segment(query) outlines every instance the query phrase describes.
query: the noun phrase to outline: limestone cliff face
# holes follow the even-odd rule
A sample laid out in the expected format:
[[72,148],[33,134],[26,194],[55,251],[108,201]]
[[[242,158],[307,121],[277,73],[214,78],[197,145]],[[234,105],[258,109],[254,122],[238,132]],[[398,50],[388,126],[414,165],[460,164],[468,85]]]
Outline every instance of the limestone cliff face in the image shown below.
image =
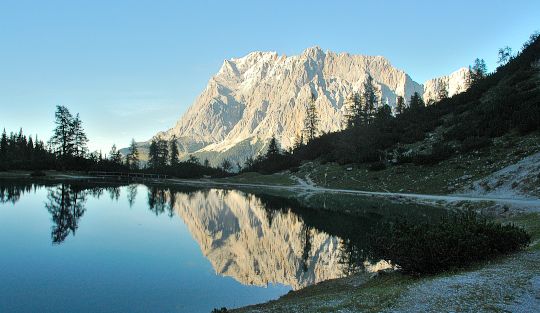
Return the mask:
[[431,100],[437,100],[439,91],[442,88],[446,88],[449,97],[459,93],[465,91],[466,87],[466,82],[468,74],[468,68],[462,68],[446,76],[439,77],[429,80],[424,83],[424,100],[427,104]]
[[179,193],[175,196],[175,210],[184,221],[195,240],[218,274],[232,277],[241,283],[262,286],[272,283],[288,285],[296,289],[325,280],[342,276],[342,266],[339,262],[340,242],[338,238],[306,227],[301,218],[292,212],[276,211],[267,211],[257,197],[236,191],[210,190],[194,192],[188,195]]
[[394,68],[386,58],[379,56],[352,55],[345,53],[324,52],[316,46],[305,50],[302,54],[288,57],[272,52],[253,52],[242,58],[226,60],[217,74],[210,79],[207,86],[173,128],[158,135],[168,138],[175,134],[184,153],[193,153],[201,158],[209,158],[214,164],[224,157],[242,162],[245,158],[261,151],[271,136],[275,135],[283,148],[287,148],[293,145],[296,135],[302,131],[305,114],[305,108],[312,92],[317,96],[316,104],[320,118],[320,131],[328,132],[342,129],[347,98],[353,91],[360,91],[368,75],[372,76],[379,91],[379,97],[394,107],[397,95],[408,99],[415,91],[427,99],[436,94],[441,80],[448,82],[451,95],[459,91],[461,70],[448,76],[428,81],[425,87],[411,79],[404,71]]

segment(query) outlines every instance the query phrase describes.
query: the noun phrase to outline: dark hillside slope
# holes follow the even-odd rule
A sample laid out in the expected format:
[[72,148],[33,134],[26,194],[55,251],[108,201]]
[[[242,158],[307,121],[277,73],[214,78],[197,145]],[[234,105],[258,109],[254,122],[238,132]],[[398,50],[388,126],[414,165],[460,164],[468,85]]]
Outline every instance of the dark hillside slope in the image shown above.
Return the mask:
[[[460,153],[464,153],[491,145],[493,138],[514,132],[522,135],[540,129],[540,38],[536,33],[524,46],[522,51],[505,65],[485,77],[474,82],[467,91],[425,107],[408,108],[402,113],[394,117],[379,109],[370,123],[345,129],[339,132],[324,134],[305,145],[301,145],[289,153],[284,153],[279,166],[272,167],[269,161],[262,157],[255,161],[254,165],[246,167],[245,171],[273,168],[279,170],[297,165],[299,161],[318,159],[323,162],[337,162],[341,164],[358,163],[372,163],[374,171],[394,162],[422,164],[434,164]],[[404,151],[403,145],[427,141],[432,145],[428,151]]]

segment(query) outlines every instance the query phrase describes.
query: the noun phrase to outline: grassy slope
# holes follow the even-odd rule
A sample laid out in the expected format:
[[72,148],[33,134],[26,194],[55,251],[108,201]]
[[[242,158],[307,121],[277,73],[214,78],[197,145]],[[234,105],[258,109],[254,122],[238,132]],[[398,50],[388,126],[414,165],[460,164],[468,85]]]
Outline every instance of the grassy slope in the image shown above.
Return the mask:
[[446,194],[454,192],[467,186],[472,182],[488,175],[504,167],[515,163],[525,157],[540,151],[540,133],[536,132],[526,136],[508,135],[495,139],[493,146],[466,154],[459,154],[434,166],[419,166],[412,164],[403,164],[392,166],[380,171],[369,171],[367,164],[341,166],[335,163],[322,164],[315,162],[308,162],[303,164],[298,172],[294,173],[287,172],[270,175],[263,175],[255,173],[246,173],[222,180],[229,182],[264,184],[293,185],[296,181],[293,176],[312,181],[317,185],[333,188],[340,188],[373,191],[407,192],[433,194]]

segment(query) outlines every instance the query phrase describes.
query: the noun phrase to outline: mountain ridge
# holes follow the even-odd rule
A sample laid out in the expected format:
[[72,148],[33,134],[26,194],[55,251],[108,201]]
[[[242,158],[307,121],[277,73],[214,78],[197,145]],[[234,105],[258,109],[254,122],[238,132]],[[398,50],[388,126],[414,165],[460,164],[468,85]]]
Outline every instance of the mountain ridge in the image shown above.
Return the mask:
[[323,51],[318,45],[306,49],[299,55],[287,56],[272,52],[254,51],[243,57],[225,60],[217,73],[209,79],[208,84],[186,112],[177,122],[175,126],[156,135],[168,140],[174,135],[178,140],[181,157],[186,158],[190,153],[201,159],[208,159],[215,165],[225,158],[241,163],[248,157],[263,152],[267,142],[274,134],[284,149],[291,147],[302,129],[305,107],[312,92],[317,96],[316,105],[321,118],[320,125],[321,132],[330,132],[340,130],[343,124],[347,96],[356,91],[360,91],[368,75],[372,76],[379,91],[379,97],[394,108],[397,96],[402,96],[407,100],[415,92],[421,94],[427,102],[435,97],[443,82],[447,85],[449,97],[464,90],[465,68],[461,68],[447,76],[438,77],[427,81],[423,84],[416,83],[405,71],[393,67],[389,60],[381,56],[355,55],[343,52]]

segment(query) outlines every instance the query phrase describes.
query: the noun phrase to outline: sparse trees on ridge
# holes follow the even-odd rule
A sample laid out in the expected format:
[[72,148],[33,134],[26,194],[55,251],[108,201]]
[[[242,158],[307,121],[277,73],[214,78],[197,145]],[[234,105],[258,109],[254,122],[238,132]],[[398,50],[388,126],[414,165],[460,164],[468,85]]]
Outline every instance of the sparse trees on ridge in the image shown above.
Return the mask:
[[475,83],[480,80],[486,77],[487,75],[487,68],[486,64],[484,60],[479,58],[476,58],[472,67],[472,75],[471,80],[472,78],[472,83]]
[[497,64],[499,64],[499,66],[505,65],[512,57],[512,50],[509,46],[505,46],[505,47],[499,49],[498,52],[498,57]]

